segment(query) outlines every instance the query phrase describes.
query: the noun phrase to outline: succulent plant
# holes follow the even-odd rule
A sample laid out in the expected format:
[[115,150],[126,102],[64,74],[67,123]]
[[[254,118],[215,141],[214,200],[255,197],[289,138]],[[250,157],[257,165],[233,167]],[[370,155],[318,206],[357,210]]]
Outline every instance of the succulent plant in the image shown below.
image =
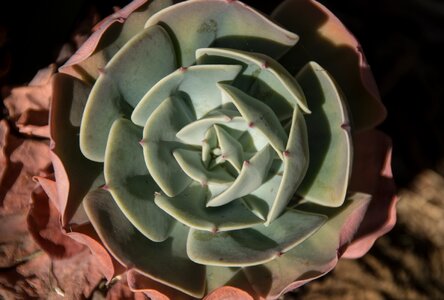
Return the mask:
[[[202,297],[225,286],[237,287],[232,292],[239,297],[245,291],[253,297],[273,298],[331,270],[340,255],[358,256],[365,252],[377,237],[394,225],[390,192],[381,195],[378,180],[381,167],[390,176],[389,165],[377,164],[378,170],[367,171],[363,162],[353,163],[353,145],[364,139],[369,142],[380,141],[379,137],[366,133],[383,119],[385,111],[372,85],[372,77],[354,39],[331,13],[314,1],[286,0],[272,15],[284,28],[239,1],[217,0],[191,0],[175,4],[168,0],[135,1],[102,22],[87,42],[61,69],[54,79],[50,124],[55,181],[45,178],[37,179],[57,205],[66,235],[88,246],[104,266],[103,272],[109,280],[120,271],[119,264],[128,269],[132,290],[142,290],[151,297]],[[389,212],[368,225],[362,217],[377,206]],[[363,184],[361,180],[350,180],[351,174],[362,179],[375,178]],[[326,46],[332,37],[337,44]],[[356,157],[368,159],[360,152]]]

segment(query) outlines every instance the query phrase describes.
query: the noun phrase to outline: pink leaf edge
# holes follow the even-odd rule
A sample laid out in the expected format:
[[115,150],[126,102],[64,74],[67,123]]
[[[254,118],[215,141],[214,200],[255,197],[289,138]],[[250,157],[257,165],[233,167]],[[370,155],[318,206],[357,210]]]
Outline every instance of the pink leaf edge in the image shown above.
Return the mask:
[[368,252],[377,239],[391,230],[394,226],[396,222],[396,205],[398,201],[396,190],[391,167],[392,145],[390,138],[381,132],[374,130],[355,135],[355,153],[354,172],[361,174],[352,178],[350,185],[351,189],[358,190],[371,194],[373,197],[365,216],[352,242],[348,246],[342,257],[351,259],[361,257]]
[[82,45],[76,52],[64,65],[59,68],[59,71],[62,72],[70,67],[79,63],[83,61],[92,55],[96,49],[99,43],[102,36],[108,28],[112,25],[117,22],[123,24],[130,14],[149,1],[147,0],[134,0],[126,6],[107,17],[97,24],[93,29],[93,33]]
[[[323,27],[327,28],[330,34],[328,38],[333,41],[337,40],[342,42],[340,43],[348,46],[353,49],[359,58],[359,63],[361,79],[362,82],[367,91],[371,94],[374,99],[381,103],[381,100],[378,88],[364,53],[360,44],[356,38],[334,14],[326,7],[322,4],[314,0],[302,0],[307,1],[318,8],[321,11],[326,14],[328,18],[326,22]],[[381,120],[385,119],[386,115],[386,112],[381,116]]]

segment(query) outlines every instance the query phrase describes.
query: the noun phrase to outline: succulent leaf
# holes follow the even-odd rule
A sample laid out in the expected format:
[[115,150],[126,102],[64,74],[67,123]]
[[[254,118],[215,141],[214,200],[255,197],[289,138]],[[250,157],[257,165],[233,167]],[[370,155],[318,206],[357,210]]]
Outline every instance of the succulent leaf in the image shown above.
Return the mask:
[[248,266],[260,264],[274,259],[294,247],[316,231],[326,220],[325,216],[297,211],[289,209],[282,216],[267,227],[263,225],[257,225],[247,229],[213,233],[205,231],[190,229],[187,246],[187,251],[190,258],[194,261],[203,264],[218,266]]
[[[188,0],[173,5],[171,0],[136,1],[104,20],[82,49],[60,70],[80,78],[83,82],[66,75],[55,75],[51,117],[52,158],[57,185],[49,179],[39,178],[49,197],[59,200],[63,226],[81,224],[77,231],[66,234],[88,246],[104,264],[113,264],[104,271],[109,280],[119,269],[109,254],[126,268],[130,288],[153,298],[200,298],[208,294],[205,299],[276,299],[283,293],[331,270],[350,243],[351,255],[362,253],[362,243],[351,240],[359,236],[369,246],[382,231],[380,227],[363,219],[372,196],[360,193],[346,197],[351,188],[374,195],[380,191],[379,178],[362,185],[354,179],[349,187],[352,162],[352,129],[362,130],[379,122],[384,113],[377,96],[363,78],[369,75],[362,55],[352,49],[352,57],[347,57],[339,46],[355,47],[356,42],[333,16],[313,0],[285,0],[274,13],[275,17],[304,38],[298,43],[298,37],[241,2],[234,0]],[[367,135],[353,135],[357,150],[363,152],[359,139]],[[354,160],[357,170],[364,169],[369,164]],[[384,203],[374,202],[368,211],[373,212]],[[326,18],[324,26],[319,14],[323,12]],[[346,100],[350,101],[350,118]],[[99,239],[110,253],[100,246]],[[381,167],[371,171],[371,177]]]
[[235,168],[237,172],[240,172],[244,161],[243,147],[236,139],[220,126],[214,126],[221,152],[222,158],[227,161]]
[[[349,241],[339,239],[345,236],[348,238],[354,233],[349,232],[345,234],[347,222],[359,222],[355,218],[362,218],[370,199],[369,195],[363,194],[356,194],[348,198],[344,205],[338,208],[334,208],[324,209],[320,206],[312,205],[311,208],[301,206],[296,208],[303,210],[321,212],[328,216],[326,223],[317,231],[307,239],[279,257],[262,265],[249,267],[244,269],[248,279],[253,283],[253,288],[262,296],[272,298],[278,298],[280,295],[288,290],[294,289],[303,284],[307,274],[312,274],[317,277],[331,270],[336,263],[338,258],[338,249]],[[338,235],[337,232],[341,232],[342,236]]]
[[223,205],[244,196],[248,195],[262,185],[267,176],[275,155],[270,146],[266,146],[258,152],[249,160],[244,162],[241,171],[236,179],[231,186],[230,186],[224,191],[208,201],[207,206],[211,207]]
[[[271,210],[274,205],[279,205],[282,203],[276,202],[277,194],[278,189],[282,182],[284,167],[282,160],[274,160],[271,165],[270,170],[266,179],[262,184],[262,185],[248,195],[243,198],[247,206],[257,215],[264,220],[268,219],[268,216]],[[287,202],[288,200],[284,201]]]
[[[211,0],[192,0],[183,2],[165,9],[151,17],[147,22],[145,27],[159,24],[169,31],[176,41],[177,46],[180,53],[179,60],[182,66],[186,67],[195,63],[195,50],[211,46],[232,48],[254,52],[259,52],[277,58],[283,55],[289,48],[297,43],[298,36],[278,26],[259,13],[239,1]],[[256,28],[261,28],[260,32]]]
[[166,99],[171,96],[177,95],[186,97],[190,99],[196,118],[200,118],[218,107],[222,104],[221,96],[218,96],[216,83],[223,81],[232,81],[239,73],[241,66],[233,65],[201,65],[199,66],[192,66],[188,68],[181,68],[159,81],[141,100],[132,113],[132,121],[139,126],[144,126],[146,122],[154,110]]
[[207,291],[211,292],[222,286],[238,287],[252,296],[256,294],[248,280],[242,268],[225,267],[211,266],[206,266],[206,275]]
[[266,224],[269,224],[277,218],[285,208],[292,198],[306,174],[309,162],[309,149],[307,143],[307,130],[304,117],[301,111],[297,108],[293,111],[292,123],[288,143],[284,152],[283,169],[282,181],[281,181],[274,201],[269,211]]
[[[381,122],[386,117],[386,111],[380,100],[379,93],[372,75],[370,67],[367,63],[361,47],[353,36],[337,18],[321,4],[315,1],[287,0],[281,3],[272,14],[273,19],[292,31],[297,33],[304,38],[284,56],[279,61],[290,73],[295,74],[309,61],[315,61],[328,71],[335,79],[342,88],[349,105],[354,126],[358,131],[372,128]],[[298,14],[297,18],[294,14],[298,12],[303,12]]]
[[224,168],[217,166],[209,171],[203,164],[201,158],[201,153],[197,151],[184,149],[180,149],[173,150],[173,155],[177,162],[185,173],[196,182],[200,183],[203,188],[207,185],[222,185],[228,187],[234,181],[234,177]]
[[277,117],[269,106],[243,92],[235,87],[224,84],[218,84],[223,94],[223,97],[234,104],[250,127],[255,127],[266,136],[270,143],[270,144],[275,150],[279,157],[283,158],[283,152],[288,139],[288,137]]
[[203,48],[196,51],[197,64],[229,63],[234,64],[239,63],[243,65],[244,69],[241,76],[232,84],[250,95],[264,102],[271,107],[280,120],[291,117],[291,110],[298,105],[306,113],[310,113],[304,94],[298,83],[291,74],[276,61],[270,57],[259,53],[254,53],[231,49],[211,48]]
[[59,186],[57,191],[60,204],[62,223],[64,226],[68,224],[81,204],[83,198],[90,189],[97,187],[95,180],[101,175],[104,165],[93,162],[85,158],[80,151],[78,136],[83,112],[88,95],[90,91],[90,87],[77,79],[68,75],[62,74],[56,74],[53,78],[53,90],[50,117],[50,135],[52,139],[52,151],[55,155],[53,158],[56,180],[60,182],[67,182],[63,189]]
[[312,110],[312,114],[306,117],[310,155],[310,164],[305,177],[299,189],[298,193],[308,200],[325,206],[341,206],[344,200],[351,170],[352,150],[350,132],[349,134],[350,125],[343,97],[332,78],[325,69],[313,62],[309,62],[296,77],[310,100],[310,106]]
[[232,114],[228,114],[224,113],[213,115],[209,115],[193,122],[185,126],[177,133],[177,137],[183,142],[189,144],[199,146],[205,138],[208,130],[214,125],[218,125],[219,124],[231,128],[240,132],[244,132],[249,127],[245,120],[241,117],[236,116],[240,114],[237,112],[233,112]]
[[153,113],[147,123],[144,129],[142,144],[146,165],[150,174],[165,194],[172,197],[182,192],[192,181],[186,174],[175,159],[173,154],[174,150],[186,146],[178,141],[176,135],[180,128],[191,122],[193,118],[183,99],[176,96],[164,100]]
[[217,232],[233,230],[237,230],[250,227],[263,222],[260,218],[256,217],[241,201],[234,201],[226,205],[218,207],[210,208],[206,206],[208,195],[208,190],[204,188],[199,184],[193,183],[182,193],[178,196],[171,198],[161,194],[156,196],[155,203],[162,209],[179,221],[192,228],[213,232]]
[[161,10],[173,4],[172,0],[135,0],[123,9],[110,16],[97,25],[97,29],[89,39],[82,46],[77,53],[73,56],[60,68],[60,72],[68,74],[87,82],[94,82],[100,74],[100,71],[119,50],[138,33],[143,30],[145,24],[149,17]]
[[120,119],[115,121],[111,129],[107,144],[105,156],[104,172],[106,183],[106,188],[111,194],[121,210],[136,228],[149,239],[156,242],[161,242],[167,239],[172,227],[174,224],[174,220],[162,211],[154,202],[154,196],[160,189],[149,174],[145,166],[143,154],[140,148],[139,142],[142,137],[142,129],[125,119]]
[[121,263],[128,267],[133,268],[151,278],[164,284],[175,288],[194,297],[202,297],[204,292],[205,284],[205,267],[191,261],[188,257],[186,253],[187,228],[180,224],[175,225],[168,239],[164,242],[160,243],[151,241],[141,234],[123,214],[113,199],[110,193],[104,190],[96,190],[88,193],[84,201],[85,208],[94,227],[107,248]]
[[[159,26],[154,26],[144,30],[128,42],[110,61],[106,66],[94,86],[89,96],[84,113],[80,134],[80,144],[83,154],[89,159],[94,161],[103,162],[108,135],[114,121],[122,116],[130,116],[133,109],[148,89],[153,86],[162,78],[177,68],[176,66],[175,53],[169,35]],[[150,62],[150,67],[146,68],[141,62]],[[126,74],[132,74],[131,78]]]

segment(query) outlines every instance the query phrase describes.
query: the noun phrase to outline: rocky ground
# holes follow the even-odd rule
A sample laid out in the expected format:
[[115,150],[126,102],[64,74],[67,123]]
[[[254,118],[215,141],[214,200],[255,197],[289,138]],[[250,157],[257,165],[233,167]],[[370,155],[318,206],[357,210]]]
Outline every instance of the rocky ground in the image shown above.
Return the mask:
[[[444,299],[444,103],[443,69],[444,37],[440,23],[444,16],[444,4],[439,0],[396,0],[388,1],[362,0],[344,1],[324,0],[323,3],[334,11],[360,40],[373,70],[389,115],[380,128],[392,137],[394,145],[393,169],[395,179],[399,188],[398,223],[390,233],[379,240],[368,254],[359,260],[342,260],[333,272],[287,296],[288,299]],[[74,36],[81,37],[101,15],[111,12],[110,4],[121,5],[126,1],[79,1],[70,9],[70,13],[59,17],[66,24],[55,29],[49,25],[58,20],[48,20],[41,16],[52,15],[59,9],[55,1],[48,0],[23,12],[16,4],[11,4],[11,9],[2,9],[0,21],[0,83],[2,99],[7,95],[12,87],[29,81],[37,70],[55,60],[63,42]],[[14,26],[14,20],[24,20],[29,25],[25,31]],[[267,13],[280,1],[269,1],[261,7]],[[73,39],[73,45],[82,41]],[[251,3],[258,1],[245,1]]]

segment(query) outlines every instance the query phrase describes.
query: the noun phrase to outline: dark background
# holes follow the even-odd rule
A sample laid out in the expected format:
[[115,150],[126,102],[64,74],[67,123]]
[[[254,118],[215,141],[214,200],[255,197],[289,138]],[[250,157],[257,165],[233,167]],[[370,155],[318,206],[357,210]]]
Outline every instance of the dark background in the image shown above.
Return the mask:
[[[323,299],[327,294],[329,299],[346,299],[343,295],[352,295],[350,299],[444,299],[444,276],[444,232],[442,223],[444,218],[444,178],[444,146],[444,47],[444,0],[319,0],[337,15],[361,43],[380,90],[383,102],[388,110],[388,118],[378,127],[393,139],[393,173],[402,198],[399,207],[398,224],[390,234],[380,240],[364,258],[353,263],[341,263],[331,275],[311,285],[305,286],[292,296],[298,299]],[[2,99],[8,95],[11,88],[29,82],[38,69],[46,66],[55,60],[62,44],[72,40],[73,35],[77,32],[88,34],[91,24],[91,16],[98,15],[102,18],[112,13],[112,6],[123,6],[130,1],[107,0],[73,1],[44,0],[40,1],[16,1],[0,6],[0,86]],[[260,1],[246,0],[245,2],[269,14],[281,1]],[[418,191],[418,179],[427,170],[432,170],[436,180],[423,186]],[[357,297],[367,288],[377,290],[374,297]],[[420,227],[421,223],[428,224],[437,213],[439,223]],[[350,273],[355,279],[347,278]],[[358,292],[349,294],[354,289]]]

